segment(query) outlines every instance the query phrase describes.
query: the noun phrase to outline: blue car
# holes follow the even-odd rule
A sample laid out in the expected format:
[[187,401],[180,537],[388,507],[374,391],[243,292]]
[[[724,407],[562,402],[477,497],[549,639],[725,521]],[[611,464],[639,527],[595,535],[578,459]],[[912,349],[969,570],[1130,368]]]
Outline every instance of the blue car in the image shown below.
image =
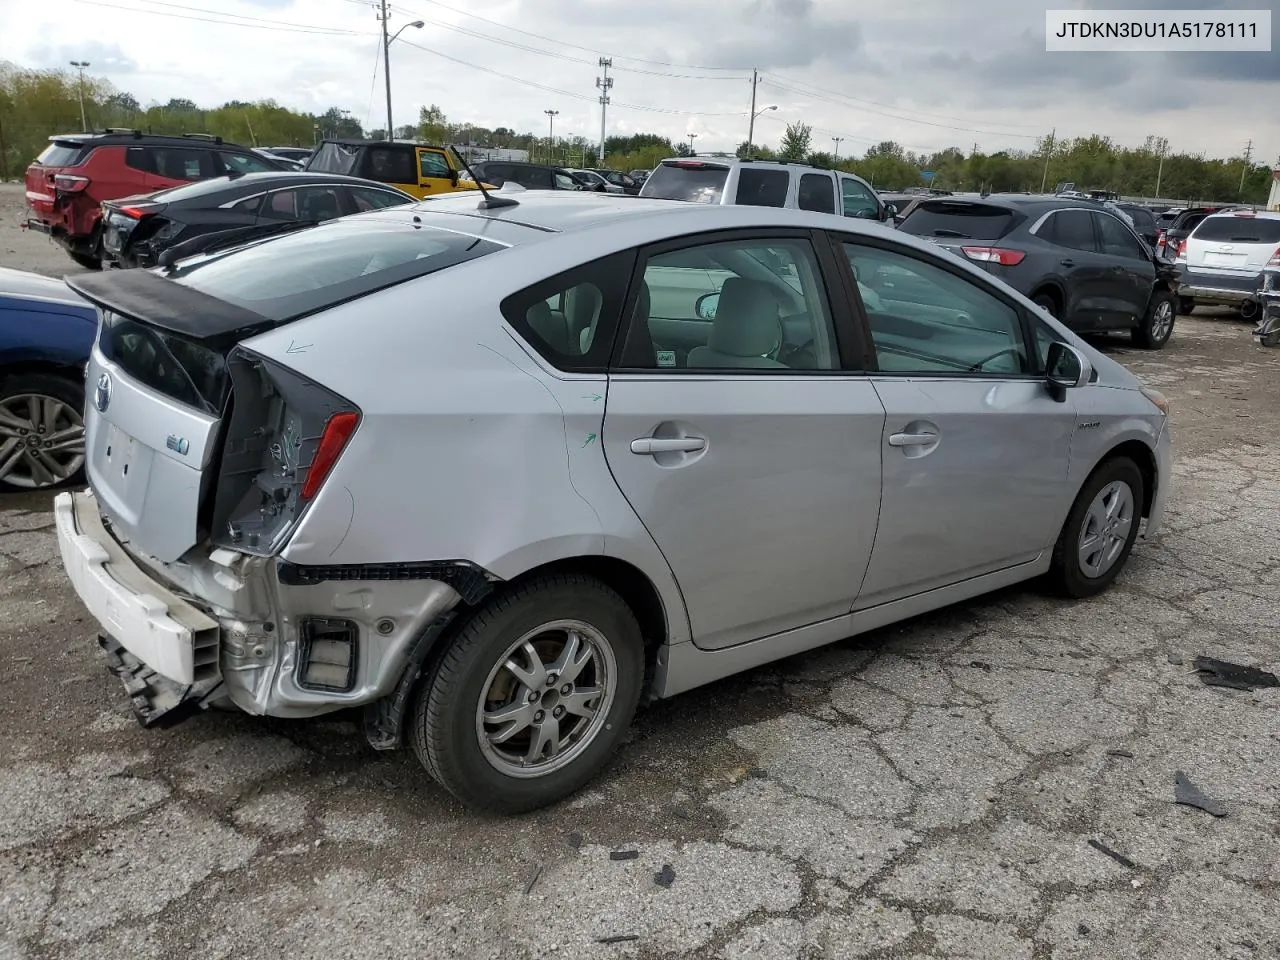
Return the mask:
[[0,267],[0,491],[50,489],[81,478],[85,457],[83,426],[84,372],[97,329],[97,311],[58,280],[23,271]]

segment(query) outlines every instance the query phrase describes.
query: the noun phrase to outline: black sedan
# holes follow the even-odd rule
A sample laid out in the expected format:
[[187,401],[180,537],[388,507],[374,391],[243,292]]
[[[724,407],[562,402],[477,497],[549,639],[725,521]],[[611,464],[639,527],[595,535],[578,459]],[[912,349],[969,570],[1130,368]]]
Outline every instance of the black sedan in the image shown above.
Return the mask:
[[298,223],[315,223],[345,215],[415,202],[416,198],[387,185],[341,175],[304,172],[268,172],[214,178],[151,193],[109,201],[102,205],[104,261],[113,267],[145,267],[155,265],[166,249],[187,257],[212,245],[235,240],[247,241]]

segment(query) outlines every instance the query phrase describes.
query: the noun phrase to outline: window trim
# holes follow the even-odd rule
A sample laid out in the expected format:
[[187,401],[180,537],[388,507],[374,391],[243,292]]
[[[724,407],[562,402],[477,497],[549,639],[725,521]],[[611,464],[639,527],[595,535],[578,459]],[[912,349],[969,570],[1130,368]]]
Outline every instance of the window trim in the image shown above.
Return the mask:
[[[838,262],[833,262],[832,252],[824,231],[798,228],[765,227],[722,229],[704,232],[644,245],[634,250],[635,258],[621,319],[616,331],[608,370],[609,374],[637,374],[649,377],[701,377],[713,379],[755,377],[785,378],[842,377],[867,374],[860,358],[866,355],[859,328],[850,309],[847,296],[838,296],[843,292]],[[636,304],[649,260],[655,256],[674,251],[722,243],[785,240],[807,242],[813,251],[835,339],[837,366],[832,369],[752,368],[655,368],[626,366],[622,362]]]
[[[1031,321],[1035,318],[1021,303],[1010,298],[982,276],[975,277],[956,264],[929,253],[895,243],[890,239],[835,230],[827,231],[833,250],[838,253],[837,266],[845,275],[848,301],[862,330],[862,335],[868,346],[867,374],[873,378],[914,379],[1005,381],[1043,381],[1044,372],[1038,372],[1039,362]],[[958,371],[929,371],[907,372],[880,371],[868,314],[842,246],[846,243],[874,248],[926,263],[962,280],[970,282],[1001,303],[1013,310],[1017,320],[1025,354],[1032,362],[1033,372],[1013,374],[1006,372]]]

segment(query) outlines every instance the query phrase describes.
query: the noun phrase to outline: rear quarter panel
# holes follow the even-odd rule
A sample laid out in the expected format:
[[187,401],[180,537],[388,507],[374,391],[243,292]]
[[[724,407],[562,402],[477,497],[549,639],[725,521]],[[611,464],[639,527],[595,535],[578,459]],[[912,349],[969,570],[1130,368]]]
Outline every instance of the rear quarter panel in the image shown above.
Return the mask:
[[88,359],[96,333],[97,315],[92,308],[0,296],[0,377],[17,367],[39,365],[82,369]]

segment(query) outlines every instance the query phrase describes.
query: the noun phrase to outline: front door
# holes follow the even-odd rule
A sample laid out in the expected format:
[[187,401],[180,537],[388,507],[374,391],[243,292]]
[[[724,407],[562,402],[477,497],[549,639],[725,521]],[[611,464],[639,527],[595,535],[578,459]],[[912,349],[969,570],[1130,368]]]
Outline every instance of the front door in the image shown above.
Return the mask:
[[904,250],[849,237],[842,247],[861,284],[876,292],[873,298],[863,295],[879,371],[871,379],[887,414],[880,446],[883,463],[883,494],[875,546],[857,606],[868,607],[1030,561],[1052,547],[1070,503],[1068,475],[1070,441],[1075,425],[1074,404],[1055,402],[1045,388],[1037,351],[1030,349],[1018,309],[990,288],[954,268]]
[[[609,383],[602,440],[615,481],[669,562],[685,598],[694,642],[704,648],[728,647],[848,613],[864,573],[875,534],[880,496],[880,439],[885,413],[867,376],[842,372],[836,331],[853,332],[843,297],[829,298],[826,283],[835,270],[823,271],[808,233],[769,236],[738,232],[669,244],[641,256],[632,293],[635,304]],[[676,352],[658,335],[673,323],[700,331],[700,342]],[[700,311],[710,319],[700,322],[696,300],[707,295],[708,278],[718,278],[718,302]],[[684,269],[694,275],[688,282],[677,276]]]
[[455,189],[454,173],[443,150],[432,148],[418,147],[417,152],[418,184],[424,197],[451,192]]
[[1155,268],[1148,248],[1119,218],[1109,213],[1095,212],[1091,215],[1097,220],[1101,253],[1109,261],[1106,272],[1108,292],[1116,322],[1120,326],[1136,326],[1145,316],[1155,280]]

